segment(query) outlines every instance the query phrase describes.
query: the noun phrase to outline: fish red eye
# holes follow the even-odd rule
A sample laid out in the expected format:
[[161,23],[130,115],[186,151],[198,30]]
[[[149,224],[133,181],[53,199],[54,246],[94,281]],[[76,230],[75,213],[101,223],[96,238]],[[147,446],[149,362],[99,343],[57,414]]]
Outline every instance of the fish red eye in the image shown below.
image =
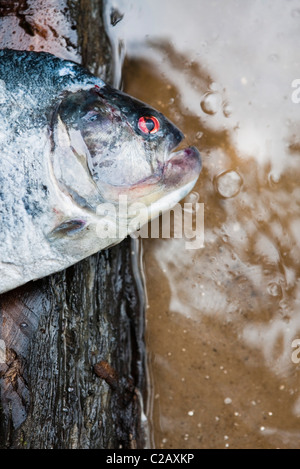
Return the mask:
[[149,117],[141,117],[138,122],[138,126],[140,130],[144,133],[149,134],[154,134],[159,130],[160,126],[160,124],[157,118],[153,116]]

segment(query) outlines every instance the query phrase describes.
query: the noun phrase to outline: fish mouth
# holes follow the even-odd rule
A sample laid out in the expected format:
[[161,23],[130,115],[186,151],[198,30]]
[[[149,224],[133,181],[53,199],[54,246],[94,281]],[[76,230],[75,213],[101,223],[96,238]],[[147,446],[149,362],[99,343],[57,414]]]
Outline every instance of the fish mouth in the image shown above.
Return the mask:
[[161,192],[168,193],[188,185],[193,182],[196,183],[202,168],[201,156],[196,147],[189,147],[169,154],[167,159],[157,172],[131,186],[126,189],[127,193],[134,199],[142,199],[143,203],[151,195],[152,198],[151,203],[161,196]]
[[[164,163],[161,163],[156,171],[149,176],[136,182],[131,185],[113,185],[101,182],[102,195],[106,201],[118,204],[120,196],[126,196],[129,202],[140,202],[146,205],[150,205],[154,202],[170,193],[176,191],[179,195],[180,188],[187,187],[193,188],[198,178],[202,168],[201,156],[197,148],[192,146],[173,152],[169,153]],[[185,192],[181,198],[185,197]]]
[[[114,186],[104,184],[105,199],[113,202],[118,203],[120,196],[126,195],[129,202],[140,202],[146,205],[150,205],[170,193],[175,191],[179,194],[181,188],[185,188],[189,187],[191,191],[196,183],[202,168],[201,156],[196,147],[189,147],[175,152],[171,152],[167,157],[165,162],[161,164],[158,170],[150,176],[139,181],[132,185]],[[185,189],[182,192],[180,199],[186,196]]]
[[187,184],[198,178],[202,168],[202,164],[200,154],[196,147],[189,147],[172,153],[164,166],[163,175],[164,183],[166,187],[171,186],[172,188],[176,188]]

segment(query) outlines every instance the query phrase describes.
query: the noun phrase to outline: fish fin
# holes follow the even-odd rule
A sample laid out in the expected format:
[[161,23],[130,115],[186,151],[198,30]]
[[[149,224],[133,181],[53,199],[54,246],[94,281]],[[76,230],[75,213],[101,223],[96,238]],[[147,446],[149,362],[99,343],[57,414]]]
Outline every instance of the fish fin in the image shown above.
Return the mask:
[[73,219],[71,220],[67,220],[62,223],[56,227],[50,232],[48,236],[50,239],[53,238],[61,238],[67,236],[72,236],[84,230],[88,226],[86,222],[83,220],[77,219]]

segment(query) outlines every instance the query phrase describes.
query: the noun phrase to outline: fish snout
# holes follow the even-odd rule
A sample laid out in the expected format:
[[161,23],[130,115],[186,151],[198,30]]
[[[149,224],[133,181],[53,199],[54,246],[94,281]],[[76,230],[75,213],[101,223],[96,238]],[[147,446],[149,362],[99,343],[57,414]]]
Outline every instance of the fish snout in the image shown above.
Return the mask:
[[163,173],[164,178],[164,182],[167,187],[175,187],[182,186],[198,179],[200,173],[202,168],[202,165],[200,153],[196,147],[190,147],[171,154],[168,160],[165,165]]

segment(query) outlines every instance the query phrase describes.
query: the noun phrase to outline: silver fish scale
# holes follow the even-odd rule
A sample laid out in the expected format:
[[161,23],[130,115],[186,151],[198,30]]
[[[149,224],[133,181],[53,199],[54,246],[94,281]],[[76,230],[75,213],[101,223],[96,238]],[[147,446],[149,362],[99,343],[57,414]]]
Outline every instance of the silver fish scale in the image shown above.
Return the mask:
[[53,108],[57,102],[59,94],[69,89],[74,85],[78,85],[82,88],[85,84],[103,86],[104,82],[91,74],[80,66],[72,62],[65,61],[46,53],[41,52],[39,53],[20,51],[4,50],[0,52],[0,81],[1,79],[0,103],[4,106],[1,117],[7,116],[10,126],[26,131],[33,126],[35,127],[42,126],[47,122],[49,112],[53,112]]
[[72,62],[64,61],[45,53],[30,53],[3,49],[0,53],[0,214],[1,218],[0,241],[0,293],[26,281],[61,269],[74,261],[66,259],[63,253],[53,250],[44,235],[49,229],[49,218],[53,217],[53,207],[60,207],[60,202],[55,191],[51,191],[49,186],[53,185],[49,172],[49,158],[51,143],[49,138],[50,116],[59,101],[59,96],[67,90],[96,86],[103,86],[103,82]]

